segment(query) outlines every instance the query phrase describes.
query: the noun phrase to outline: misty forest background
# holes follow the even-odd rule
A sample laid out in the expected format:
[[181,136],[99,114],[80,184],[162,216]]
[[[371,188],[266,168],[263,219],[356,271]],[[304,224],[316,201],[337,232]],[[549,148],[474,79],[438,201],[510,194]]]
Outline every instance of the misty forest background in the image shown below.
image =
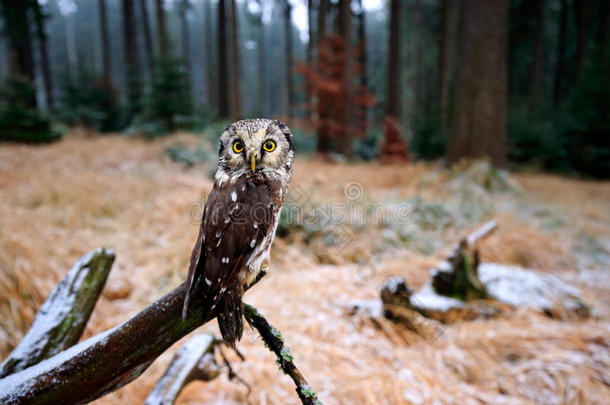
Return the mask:
[[610,42],[610,2],[603,0],[388,0],[224,0],[212,1],[190,0],[1,0],[0,73],[0,141],[46,142],[58,139],[71,127],[80,126],[103,132],[122,132],[128,135],[162,136],[179,129],[197,131],[232,119],[263,116],[281,118],[293,128],[299,152],[315,151],[335,159],[398,160],[446,158],[448,164],[466,157],[486,157],[498,166],[521,165],[602,178],[610,175]]

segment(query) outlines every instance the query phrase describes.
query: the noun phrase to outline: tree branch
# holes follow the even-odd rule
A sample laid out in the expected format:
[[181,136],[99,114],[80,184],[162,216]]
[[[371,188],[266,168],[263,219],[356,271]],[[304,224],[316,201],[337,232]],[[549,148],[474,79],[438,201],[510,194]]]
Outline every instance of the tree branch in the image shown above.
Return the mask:
[[176,353],[164,374],[159,380],[154,388],[145,400],[144,405],[172,405],[184,387],[192,381],[196,380],[209,381],[215,378],[220,374],[220,370],[214,358],[214,349],[216,341],[213,335],[209,334],[201,334],[193,337],[186,342]]
[[123,324],[99,334],[36,365],[0,380],[0,404],[45,404],[66,401],[75,404],[87,403],[123,386],[141,375],[156,358],[182,337],[216,316],[215,310],[206,316],[202,313],[202,297],[197,294],[191,297],[191,304],[186,318],[182,321],[181,312],[186,290],[185,282],[171,292],[157,301]]
[[77,343],[81,336],[102,290],[115,258],[114,251],[100,248],[88,253],[80,259],[56,286],[46,300],[37,314],[28,332],[13,351],[5,360],[0,367],[0,379],[25,369],[70,347]]
[[308,383],[300,371],[293,362],[293,357],[288,348],[284,345],[284,341],[279,331],[275,328],[260,314],[256,308],[244,303],[244,314],[247,320],[252,326],[258,330],[266,345],[277,357],[276,361],[284,373],[291,377],[297,387],[296,391],[301,401],[305,405],[319,405],[322,403],[318,399],[316,393]]
[[[67,401],[72,404],[80,404],[90,402],[122,387],[142,374],[154,360],[174,343],[198,327],[216,317],[216,310],[206,314],[202,313],[203,302],[200,294],[191,295],[188,315],[182,320],[182,308],[187,288],[185,282],[123,324],[101,333],[27,369],[0,379],[0,404],[53,404]],[[262,270],[257,277],[246,289],[252,288],[266,273]],[[195,286],[195,291],[201,290]]]
[[[142,374],[154,360],[174,343],[198,327],[216,317],[216,310],[206,314],[202,313],[203,302],[201,294],[193,294],[186,318],[182,319],[182,308],[187,288],[185,282],[160,299],[123,324],[99,334],[24,370],[0,379],[0,404],[52,404],[67,401],[72,404],[80,404],[90,402],[122,387]],[[297,393],[304,404],[320,404],[316,395],[293,362],[289,351],[283,344],[280,334],[252,307],[245,303],[247,320],[258,330],[265,341],[278,357],[278,363],[297,385]],[[160,383],[159,391],[176,391],[175,386],[167,380]],[[250,288],[266,274],[263,270],[246,290]],[[181,366],[176,364],[175,371],[180,373]]]

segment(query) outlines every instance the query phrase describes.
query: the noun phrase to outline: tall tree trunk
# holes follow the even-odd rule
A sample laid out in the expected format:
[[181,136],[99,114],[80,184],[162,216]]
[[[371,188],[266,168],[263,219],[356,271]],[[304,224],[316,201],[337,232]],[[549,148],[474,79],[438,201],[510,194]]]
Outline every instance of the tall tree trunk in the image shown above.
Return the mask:
[[[400,130],[399,116],[401,109],[401,80],[400,73],[403,68],[401,65],[400,33],[401,34],[400,24],[401,16],[401,0],[390,0],[389,50],[387,86],[386,114],[383,121],[384,138],[380,146],[380,160],[383,162],[398,160],[402,161],[408,160],[409,156],[407,147]],[[413,111],[415,106],[409,110]]]
[[387,90],[386,115],[396,120],[399,118],[400,106],[400,94],[401,84],[400,75],[401,71],[400,60],[400,10],[401,0],[391,0],[390,7],[390,23],[389,46],[388,74],[387,79]]
[[[9,73],[14,78],[21,78],[33,84],[34,78],[34,60],[32,50],[32,42],[28,19],[28,3],[21,0],[3,0],[0,4],[4,21],[3,26],[8,40],[9,50]],[[23,100],[24,104],[32,108],[36,107],[36,99],[34,94],[33,96]]]
[[218,35],[217,34],[218,42],[217,50],[218,54],[218,110],[219,118],[229,118],[229,102],[227,70],[227,57],[226,48],[227,44],[226,37],[226,0],[218,0],[218,21],[217,25]]
[[[327,126],[327,113],[324,109],[323,103],[320,102],[320,94],[318,94],[318,115],[319,123],[316,149],[318,153],[328,153],[330,150],[330,139]],[[328,0],[320,0],[318,12],[318,38],[317,36],[318,46],[317,54],[318,64],[322,61],[326,37],[326,18],[329,8]]]
[[100,34],[102,45],[102,54],[103,76],[104,81],[107,85],[111,83],[111,69],[110,50],[109,39],[108,26],[107,15],[106,0],[99,0],[98,3],[100,22]]
[[42,12],[41,7],[37,1],[34,1],[33,3],[37,34],[40,57],[40,61],[45,92],[45,98],[46,106],[50,111],[53,107],[54,102],[53,98],[52,81],[50,71],[50,63],[48,53],[47,35],[45,31],[44,22],[45,17]]
[[[367,63],[367,52],[366,29],[366,22],[365,18],[366,14],[365,10],[362,4],[362,0],[359,0],[359,6],[360,12],[358,16],[358,37],[360,49],[359,60],[361,72],[360,73],[360,85],[363,91],[368,88]],[[361,107],[361,129],[365,135],[367,131],[368,121],[367,117],[368,111],[367,107],[364,103]]]
[[[307,69],[312,70],[313,66],[314,31],[313,26],[313,0],[307,0],[307,11],[308,33],[308,41],[306,53],[306,61]],[[313,112],[312,97],[312,91],[311,80],[310,75],[306,75],[306,81],[305,85],[306,89],[306,117],[311,118]]]
[[341,152],[348,157],[353,157],[353,136],[352,122],[354,107],[353,101],[354,91],[353,78],[354,74],[353,70],[353,55],[351,35],[352,19],[351,4],[351,0],[340,0],[339,5],[339,13],[340,33],[343,39],[344,51],[343,84],[343,98],[342,103],[344,108],[342,120],[343,132],[340,140]]
[[286,106],[287,116],[291,117],[293,112],[294,98],[294,93],[292,77],[293,64],[292,37],[292,24],[291,20],[292,8],[289,1],[285,0],[284,15],[284,32],[285,42],[286,64]]
[[231,102],[231,118],[236,119],[241,117],[240,80],[240,66],[239,49],[240,51],[238,32],[238,18],[236,4],[236,0],[231,0],[231,47],[232,67],[231,71],[232,79],[232,85],[231,89],[232,93]]
[[483,2],[475,0],[464,0],[463,18],[468,22],[463,27],[461,38],[463,51],[460,57],[461,70],[457,90],[457,97],[451,137],[447,155],[448,163],[454,163],[463,158],[489,158],[494,165],[502,166],[505,162],[505,144],[507,97],[507,68],[508,0],[487,0]]
[[259,89],[259,108],[261,108],[261,112],[265,117],[267,115],[266,100],[267,81],[266,60],[265,29],[265,25],[263,21],[263,16],[261,12],[259,24],[258,39],[258,61]]
[[577,29],[577,45],[574,65],[575,73],[575,77],[579,77],[581,72],[586,52],[588,32],[588,26],[589,22],[588,15],[590,4],[590,0],[574,0],[573,4]]
[[449,80],[451,68],[449,67],[450,59],[450,41],[452,0],[442,0],[441,11],[441,33],[439,39],[438,64],[438,80],[439,102],[439,108],[441,127],[446,128],[448,117],[449,93]]
[[411,104],[411,107],[408,112],[408,117],[412,118],[420,116],[422,101],[422,93],[421,56],[422,52],[421,19],[421,0],[415,0],[413,8],[413,30],[414,34],[412,35],[413,69],[413,96]]
[[530,94],[530,110],[535,111],[539,105],[542,99],[543,89],[544,61],[544,18],[545,0],[536,0],[535,5],[536,9],[535,44],[535,48],[531,75]]
[[167,29],[166,16],[165,18],[164,0],[155,0],[156,7],[157,32],[159,47],[159,51],[160,59],[166,61],[170,57],[169,50],[169,37]]
[[216,104],[215,89],[213,85],[214,81],[213,45],[212,28],[212,12],[210,4],[210,1],[204,1],[204,31],[205,55],[204,64],[205,70],[204,75],[204,79],[206,95],[206,101],[209,109]]
[[190,54],[190,38],[189,27],[187,17],[187,11],[190,5],[188,0],[182,0],[179,6],[179,11],[181,31],[182,45],[182,57],[184,62],[185,70],[185,80],[187,87],[187,91],[190,96],[191,94],[191,73]]
[[608,43],[609,41],[610,15],[610,2],[601,0],[599,6],[600,8],[598,12],[599,19],[599,23],[598,28],[596,39],[597,43],[598,57],[604,57],[606,53],[610,52],[609,49],[610,47]]
[[64,29],[66,41],[66,48],[68,71],[69,75],[73,75],[78,71],[77,49],[74,28],[73,13],[64,16]]
[[23,25],[18,29],[19,31],[18,36],[11,41],[11,51],[14,62],[11,63],[12,73],[16,76],[20,76],[25,77],[28,81],[33,82],[34,78],[34,62],[32,46],[32,41],[27,13],[27,6],[12,6],[18,9],[16,13],[17,20],[9,21],[5,21],[5,26],[12,24],[16,24]]
[[135,12],[133,0],[122,0],[123,25],[124,47],[126,66],[126,72],[128,91],[129,109],[132,116],[140,111],[141,106],[140,101],[141,96],[140,89],[140,71],[136,38],[137,33],[136,29]]
[[152,38],[149,21],[149,16],[148,11],[147,0],[140,0],[140,6],[142,17],[142,22],[145,42],[146,62],[148,66],[149,73],[151,78],[153,77],[155,72],[154,59],[154,53],[153,49]]
[[562,99],[562,92],[564,84],[565,66],[566,37],[567,33],[567,0],[560,0],[560,16],[558,37],[557,60],[554,82],[554,103],[557,105],[561,103]]

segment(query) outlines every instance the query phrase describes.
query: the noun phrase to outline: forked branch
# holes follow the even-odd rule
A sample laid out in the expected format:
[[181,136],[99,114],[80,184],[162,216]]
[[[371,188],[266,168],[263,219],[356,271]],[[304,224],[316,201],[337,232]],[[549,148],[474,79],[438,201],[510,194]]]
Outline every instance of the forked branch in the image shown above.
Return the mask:
[[[24,370],[10,375],[0,380],[0,404],[51,404],[64,402],[79,404],[90,402],[127,384],[142,374],[156,358],[177,341],[198,327],[216,317],[215,310],[208,314],[202,314],[202,297],[197,294],[191,297],[191,304],[184,321],[181,312],[186,290],[186,282],[178,287],[123,324],[97,335]],[[315,403],[308,400],[305,380],[301,375],[302,381],[297,381],[299,397],[307,404]],[[267,322],[260,316],[248,318],[262,334],[265,328],[258,328],[263,321],[270,328]],[[261,273],[249,288],[261,279],[265,273]],[[262,335],[266,342],[269,336]]]

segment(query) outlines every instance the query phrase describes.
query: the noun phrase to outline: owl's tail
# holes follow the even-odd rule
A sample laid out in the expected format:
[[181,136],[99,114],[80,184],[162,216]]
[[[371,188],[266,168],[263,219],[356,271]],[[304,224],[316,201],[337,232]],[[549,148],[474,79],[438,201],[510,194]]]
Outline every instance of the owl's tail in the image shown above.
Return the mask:
[[235,343],[241,339],[244,327],[243,324],[243,311],[242,292],[235,288],[227,290],[220,300],[217,306],[217,319],[220,331],[224,341],[228,345],[235,348]]

